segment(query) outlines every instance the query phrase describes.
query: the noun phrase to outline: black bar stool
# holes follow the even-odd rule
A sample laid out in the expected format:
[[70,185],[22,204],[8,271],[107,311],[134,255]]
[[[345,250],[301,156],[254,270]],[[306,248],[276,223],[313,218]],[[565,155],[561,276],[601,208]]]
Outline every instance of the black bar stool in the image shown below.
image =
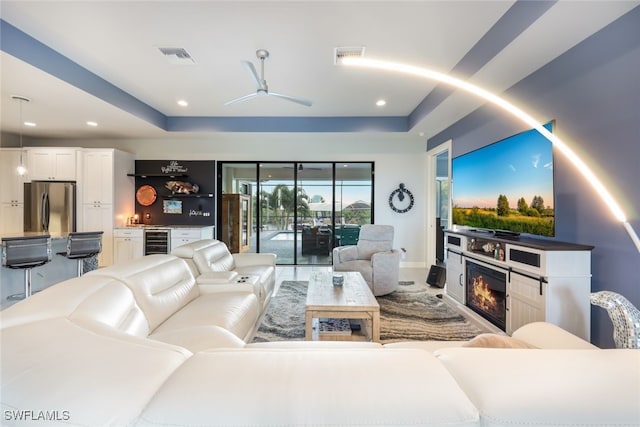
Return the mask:
[[85,260],[94,256],[100,253],[102,249],[102,239],[103,231],[98,231],[96,232],[71,232],[68,234],[67,251],[57,253],[58,255],[62,255],[68,258],[77,260],[78,264],[77,275],[78,277],[82,275],[84,270],[83,266]]
[[23,237],[2,238],[2,266],[15,269],[24,269],[24,294],[14,294],[7,297],[7,299],[14,300],[24,299],[31,296],[31,269],[35,267],[41,266],[51,261],[51,240],[50,235],[45,235]]

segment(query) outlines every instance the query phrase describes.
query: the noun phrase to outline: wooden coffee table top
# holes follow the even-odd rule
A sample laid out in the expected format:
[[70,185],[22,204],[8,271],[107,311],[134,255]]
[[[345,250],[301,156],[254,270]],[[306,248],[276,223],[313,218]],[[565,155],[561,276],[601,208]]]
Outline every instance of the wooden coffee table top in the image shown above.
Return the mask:
[[333,273],[321,271],[316,271],[311,274],[307,293],[306,308],[307,311],[342,311],[346,312],[353,311],[379,311],[379,305],[363,277],[359,272],[340,272],[344,278],[344,282],[342,286],[334,286],[332,281]]

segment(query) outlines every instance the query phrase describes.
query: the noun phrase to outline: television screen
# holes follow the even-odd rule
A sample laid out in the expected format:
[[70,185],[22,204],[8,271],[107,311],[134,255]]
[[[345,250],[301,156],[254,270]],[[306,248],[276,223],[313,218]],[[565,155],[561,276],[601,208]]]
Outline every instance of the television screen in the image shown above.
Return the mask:
[[[554,209],[553,148],[550,141],[533,129],[515,135],[452,159],[452,220],[453,224],[479,229],[502,230],[518,234],[523,233],[542,236],[555,236]],[[554,121],[544,125],[549,131],[553,131]]]

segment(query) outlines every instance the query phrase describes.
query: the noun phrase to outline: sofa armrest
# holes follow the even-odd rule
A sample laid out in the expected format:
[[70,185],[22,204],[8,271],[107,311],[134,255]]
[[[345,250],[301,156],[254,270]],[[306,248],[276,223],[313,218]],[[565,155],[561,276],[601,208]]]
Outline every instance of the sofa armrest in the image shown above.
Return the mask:
[[358,259],[358,253],[357,246],[338,246],[333,249],[333,263],[334,265]]
[[196,277],[196,282],[199,284],[226,284],[234,282],[239,276],[237,272],[233,271],[214,271],[210,272],[206,272]]
[[221,293],[232,292],[243,292],[256,294],[258,296],[260,291],[259,287],[256,287],[256,285],[251,283],[198,283],[199,291],[203,294]]
[[546,322],[535,322],[524,325],[512,333],[512,337],[519,339],[539,348],[546,349],[597,349],[597,347],[588,342],[553,324]]
[[232,254],[236,267],[240,267],[256,265],[265,265],[276,266],[276,254],[270,253],[238,253],[236,254]]
[[400,254],[398,250],[390,250],[392,251],[378,252],[373,254],[371,259],[374,277],[377,275],[384,275],[389,277],[389,279],[397,280],[399,273]]

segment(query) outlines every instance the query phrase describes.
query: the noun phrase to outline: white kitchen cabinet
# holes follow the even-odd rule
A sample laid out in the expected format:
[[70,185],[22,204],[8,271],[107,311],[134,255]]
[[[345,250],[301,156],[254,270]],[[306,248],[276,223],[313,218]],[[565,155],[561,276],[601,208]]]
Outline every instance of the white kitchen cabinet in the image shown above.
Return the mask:
[[83,172],[82,177],[82,193],[83,203],[91,203],[112,204],[114,193],[114,150],[85,150],[83,153],[82,168]]
[[1,217],[0,222],[0,235],[9,235],[22,233],[24,226],[24,204],[10,204],[2,203],[0,206],[0,213]]
[[[20,163],[20,149],[0,149],[0,234],[5,234],[19,233],[23,231],[24,194],[24,177],[17,174],[17,167]],[[23,151],[23,160],[26,166],[27,155],[25,151]]]
[[78,205],[82,207],[78,225],[78,231],[103,231],[103,249],[98,261],[101,267],[112,264],[115,256],[114,249],[114,228],[126,225],[128,217],[132,217],[134,210],[134,192],[135,186],[133,178],[126,175],[134,171],[134,160],[131,154],[112,149],[85,149],[81,152],[79,169],[81,173],[78,180]]
[[113,263],[116,264],[128,261],[132,259],[142,257],[144,254],[143,241],[143,229],[139,228],[116,228],[114,231],[113,243],[114,249],[114,258]]
[[76,181],[77,177],[76,168],[76,154],[77,150],[74,148],[28,148],[28,180],[35,180]]
[[213,238],[213,226],[198,227],[190,228],[185,227],[171,228],[170,251],[171,251],[180,246],[200,240]]

